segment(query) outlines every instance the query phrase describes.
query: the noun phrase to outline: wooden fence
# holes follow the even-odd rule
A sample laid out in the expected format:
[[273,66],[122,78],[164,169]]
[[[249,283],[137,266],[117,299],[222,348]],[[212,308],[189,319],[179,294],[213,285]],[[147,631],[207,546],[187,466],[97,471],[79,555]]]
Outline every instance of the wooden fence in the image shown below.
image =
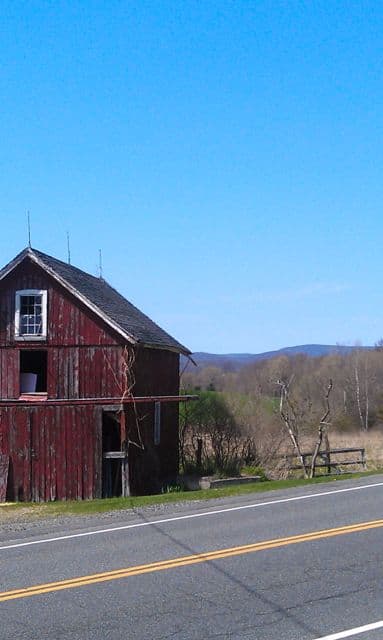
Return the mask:
[[[333,471],[338,474],[343,472],[342,467],[351,465],[356,466],[361,466],[362,470],[366,470],[366,465],[365,448],[336,448],[319,452],[315,466],[315,469],[320,468],[327,468],[327,474],[330,475]],[[306,468],[311,468],[311,460],[314,452],[304,452],[302,455]],[[298,457],[294,454],[282,456],[287,462],[297,460]],[[353,455],[351,459],[347,458],[342,460],[337,457],[342,454],[360,454],[358,455]],[[288,466],[292,470],[302,469],[302,465],[294,464]]]

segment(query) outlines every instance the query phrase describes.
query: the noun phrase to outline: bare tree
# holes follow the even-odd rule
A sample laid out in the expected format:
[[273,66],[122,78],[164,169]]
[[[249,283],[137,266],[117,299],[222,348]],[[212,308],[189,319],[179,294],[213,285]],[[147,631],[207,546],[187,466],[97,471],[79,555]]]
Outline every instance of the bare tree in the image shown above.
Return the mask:
[[297,456],[300,462],[305,478],[308,478],[308,470],[306,465],[304,456],[302,454],[299,439],[299,431],[296,410],[294,404],[291,400],[289,390],[291,380],[288,382],[282,380],[278,380],[277,383],[280,387],[280,391],[279,414],[287,430]]
[[[315,468],[316,462],[322,443],[324,436],[325,440],[326,450],[329,451],[328,427],[332,424],[328,420],[330,413],[330,407],[329,398],[333,387],[333,383],[330,378],[328,385],[325,395],[325,412],[321,419],[319,423],[318,430],[318,437],[315,446],[311,461],[310,477],[313,478],[315,475]],[[329,452],[327,455],[329,456]]]
[[369,421],[369,385],[368,366],[367,353],[364,357],[364,383],[361,379],[362,373],[360,362],[360,353],[358,349],[355,354],[354,365],[355,394],[359,420],[361,429],[363,431],[368,431]]
[[324,438],[327,451],[329,449],[328,430],[330,424],[328,420],[330,413],[330,407],[329,398],[334,384],[330,378],[325,395],[325,412],[320,419],[317,434],[317,438],[311,458],[311,462],[310,467],[305,460],[309,455],[302,452],[300,440],[300,427],[301,420],[299,420],[296,403],[291,397],[290,392],[290,382],[280,380],[276,381],[280,388],[279,414],[286,428],[294,449],[296,455],[302,468],[305,478],[314,478],[316,461]]

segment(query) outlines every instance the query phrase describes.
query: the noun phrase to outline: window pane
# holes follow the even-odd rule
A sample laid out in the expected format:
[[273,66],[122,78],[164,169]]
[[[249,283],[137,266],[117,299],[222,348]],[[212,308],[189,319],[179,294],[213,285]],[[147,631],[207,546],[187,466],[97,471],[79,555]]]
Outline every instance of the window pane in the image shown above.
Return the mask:
[[42,295],[29,295],[20,297],[20,335],[42,335],[43,325]]

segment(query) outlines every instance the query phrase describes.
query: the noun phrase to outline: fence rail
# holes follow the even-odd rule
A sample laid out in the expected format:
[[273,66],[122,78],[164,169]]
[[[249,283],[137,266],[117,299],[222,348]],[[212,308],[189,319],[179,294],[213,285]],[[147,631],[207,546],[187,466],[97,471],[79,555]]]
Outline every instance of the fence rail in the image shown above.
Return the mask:
[[[334,449],[320,451],[315,464],[315,468],[327,468],[329,476],[333,469],[338,473],[342,473],[341,467],[351,465],[355,466],[360,465],[364,471],[366,468],[365,448],[336,448]],[[356,459],[333,460],[332,456],[337,456],[340,454],[346,454],[359,453],[359,457]],[[306,467],[311,467],[311,460],[314,452],[305,452],[301,454]],[[296,454],[289,454],[282,456],[287,462],[298,459]],[[292,470],[297,470],[302,469],[302,465],[295,464],[288,467]]]

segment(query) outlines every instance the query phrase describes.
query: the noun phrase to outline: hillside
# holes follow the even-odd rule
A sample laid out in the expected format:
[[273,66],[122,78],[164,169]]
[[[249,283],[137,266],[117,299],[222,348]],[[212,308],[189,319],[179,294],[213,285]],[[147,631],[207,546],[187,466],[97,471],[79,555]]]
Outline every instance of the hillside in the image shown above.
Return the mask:
[[[356,349],[370,350],[375,348],[371,346],[366,347],[331,345],[309,344],[282,348],[282,349],[254,354],[249,353],[215,354],[204,352],[196,352],[192,354],[192,358],[197,365],[202,368],[212,366],[235,371],[240,369],[244,366],[259,361],[281,356],[294,356],[302,354],[312,357],[318,357],[325,356],[331,353],[336,353],[345,355]],[[181,367],[183,368],[187,363],[185,358],[182,357]],[[191,366],[190,363],[187,367]]]

